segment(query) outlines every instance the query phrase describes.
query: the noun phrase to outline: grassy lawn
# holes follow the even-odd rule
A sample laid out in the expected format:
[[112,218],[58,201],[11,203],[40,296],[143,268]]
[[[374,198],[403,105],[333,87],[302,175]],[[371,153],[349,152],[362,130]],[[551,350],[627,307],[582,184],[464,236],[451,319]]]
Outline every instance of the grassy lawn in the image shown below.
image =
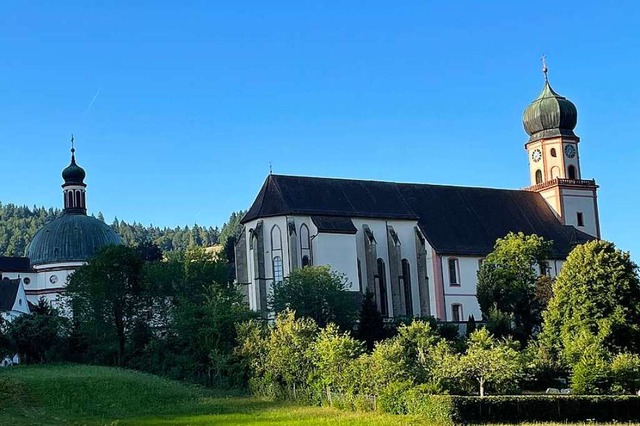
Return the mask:
[[63,366],[37,366],[0,368],[0,425],[230,425],[246,424],[257,425],[407,425],[427,424],[419,418],[407,416],[395,416],[372,413],[354,413],[319,407],[304,407],[204,389],[150,375],[130,371],[104,367],[67,365]]
[[327,408],[298,406],[243,396],[232,396],[140,373],[103,367],[69,366],[12,367],[0,370],[0,425],[218,425],[232,425],[241,424],[270,425],[280,424],[323,425],[333,424],[350,425],[391,425],[422,424],[418,419],[404,416],[394,416],[371,413],[351,413]]

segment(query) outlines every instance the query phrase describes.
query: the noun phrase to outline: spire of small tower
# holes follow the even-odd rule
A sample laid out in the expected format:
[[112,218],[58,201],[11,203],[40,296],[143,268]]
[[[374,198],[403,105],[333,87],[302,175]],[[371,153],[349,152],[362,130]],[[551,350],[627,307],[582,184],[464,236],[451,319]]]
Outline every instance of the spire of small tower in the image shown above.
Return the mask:
[[75,135],[71,134],[71,152],[72,156],[71,160],[75,165],[75,153],[74,140],[74,136]]
[[546,64],[546,56],[543,54],[541,58],[542,64],[542,71],[544,75],[545,81],[546,82],[548,83],[548,68]]

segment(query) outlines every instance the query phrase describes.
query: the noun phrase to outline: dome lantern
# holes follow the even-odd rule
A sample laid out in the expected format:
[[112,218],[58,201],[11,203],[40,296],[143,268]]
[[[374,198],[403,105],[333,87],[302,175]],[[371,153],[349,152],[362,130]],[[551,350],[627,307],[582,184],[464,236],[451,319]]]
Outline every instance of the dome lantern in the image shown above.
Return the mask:
[[71,139],[72,148],[71,149],[71,163],[62,172],[62,178],[65,180],[62,186],[64,198],[64,213],[86,214],[86,185],[84,182],[84,178],[86,177],[86,173],[84,169],[76,164],[75,155],[74,138],[72,134]]

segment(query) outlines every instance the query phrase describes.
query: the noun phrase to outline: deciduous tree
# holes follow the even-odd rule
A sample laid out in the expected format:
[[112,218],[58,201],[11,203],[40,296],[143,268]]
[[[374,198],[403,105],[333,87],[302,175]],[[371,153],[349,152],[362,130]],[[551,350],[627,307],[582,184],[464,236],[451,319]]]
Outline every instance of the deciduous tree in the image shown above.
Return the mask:
[[494,249],[483,262],[478,273],[477,299],[484,315],[488,316],[491,310],[495,310],[504,315],[511,316],[513,323],[513,335],[522,342],[528,341],[535,332],[539,329],[541,322],[542,305],[536,297],[536,282],[540,274],[540,266],[548,256],[551,243],[535,235],[526,235],[522,233],[510,233],[505,237],[497,240]]
[[577,362],[581,355],[581,349],[576,347],[576,336],[591,335],[603,345],[604,349],[612,353],[626,352],[637,353],[640,349],[640,282],[636,265],[631,260],[629,254],[616,249],[613,243],[603,241],[592,241],[575,248],[568,257],[553,287],[553,295],[545,314],[541,343],[558,356],[560,360],[571,366]]
[[291,274],[282,281],[274,284],[273,291],[270,301],[272,309],[276,312],[282,312],[293,309],[298,317],[307,317],[313,319],[319,327],[324,327],[330,323],[334,323],[344,328],[350,328],[356,316],[357,309],[352,294],[348,290],[348,282],[344,275],[330,270],[329,266],[310,266],[293,270]]

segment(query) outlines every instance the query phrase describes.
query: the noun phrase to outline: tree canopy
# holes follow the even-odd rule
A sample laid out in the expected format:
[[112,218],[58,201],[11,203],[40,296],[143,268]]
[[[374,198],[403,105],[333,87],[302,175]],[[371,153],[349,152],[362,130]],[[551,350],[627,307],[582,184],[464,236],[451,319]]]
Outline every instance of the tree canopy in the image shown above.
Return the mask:
[[592,241],[575,248],[568,257],[553,287],[553,295],[549,303],[548,310],[545,314],[541,341],[564,361],[571,365],[578,361],[585,349],[578,346],[580,336],[591,336],[608,350],[613,352],[628,351],[636,353],[640,350],[640,281],[636,264],[631,260],[630,255],[617,249],[613,243],[602,241]]
[[313,319],[320,327],[324,327],[331,322],[343,327],[350,327],[357,314],[357,307],[352,296],[348,290],[347,278],[342,274],[330,270],[329,266],[308,266],[294,270],[281,282],[273,283],[273,293],[270,300],[271,308],[277,313],[292,309],[298,317],[307,317]]
[[481,310],[486,318],[501,318],[508,317],[513,326],[513,336],[522,341],[528,341],[539,327],[541,323],[544,304],[537,296],[536,284],[540,276],[540,267],[548,256],[551,243],[535,235],[526,235],[522,233],[510,233],[503,238],[497,240],[493,250],[482,263],[478,273],[477,297]]

